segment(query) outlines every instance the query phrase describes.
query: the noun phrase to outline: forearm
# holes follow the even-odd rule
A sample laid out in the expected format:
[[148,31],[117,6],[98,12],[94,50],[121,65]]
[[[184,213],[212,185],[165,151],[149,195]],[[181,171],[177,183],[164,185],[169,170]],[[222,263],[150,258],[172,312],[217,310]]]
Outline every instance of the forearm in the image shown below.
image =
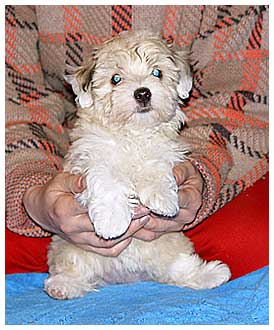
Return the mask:
[[23,197],[25,193],[29,188],[37,185],[46,184],[61,168],[57,168],[57,162],[51,164],[51,163],[43,151],[35,150],[25,150],[27,151],[16,152],[13,154],[8,154],[6,161],[6,226],[12,231],[21,235],[38,237],[51,235],[34,223],[27,213],[23,205]]
[[[191,224],[184,226],[185,230],[190,229],[215,212],[247,188],[252,185],[265,174],[267,173],[269,165],[268,162],[268,134],[267,130],[255,131],[249,128],[249,136],[256,141],[256,145],[248,148],[249,152],[244,153],[238,150],[236,152],[231,148],[225,148],[205,141],[199,140],[197,135],[192,147],[196,150],[192,154],[190,159],[192,163],[199,172],[203,178],[203,185],[202,204],[194,220]],[[204,147],[206,144],[206,150]]]
[[[268,97],[268,31],[269,11],[268,6],[233,6],[225,10],[225,17],[221,14],[222,6],[202,6],[203,15],[200,24],[199,35],[193,37],[191,45],[191,55],[193,74],[193,90],[187,106],[184,110],[187,116],[187,122],[181,136],[192,146],[192,162],[203,176],[204,182],[203,203],[194,221],[188,228],[198,223],[230,201],[241,192],[252,185],[268,171],[268,118],[269,114]],[[259,31],[255,37],[253,31]]]
[[65,114],[63,95],[48,88],[43,74],[38,47],[39,39],[35,11],[33,6],[6,6],[6,112],[6,129],[5,133],[6,153],[6,222],[9,229],[19,234],[30,236],[45,236],[50,235],[34,223],[27,215],[22,202],[24,193],[29,187],[39,184],[44,184],[53,176],[62,169],[62,159],[68,147],[69,142],[68,137],[62,125]]

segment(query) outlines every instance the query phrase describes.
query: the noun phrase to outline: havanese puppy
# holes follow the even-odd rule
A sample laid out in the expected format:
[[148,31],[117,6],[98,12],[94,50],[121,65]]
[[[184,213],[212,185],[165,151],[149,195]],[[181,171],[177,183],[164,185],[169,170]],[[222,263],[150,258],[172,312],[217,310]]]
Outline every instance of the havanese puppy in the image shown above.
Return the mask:
[[[192,87],[192,79],[188,61],[187,52],[175,50],[156,35],[150,32],[124,32],[96,47],[85,65],[75,69],[64,79],[72,85],[79,108],[79,118],[72,132],[72,143],[63,169],[72,173],[86,175],[87,189],[77,197],[80,203],[88,208],[88,213],[97,234],[104,239],[116,238],[125,233],[131,222],[134,208],[139,203],[147,207],[156,214],[168,217],[174,217],[179,211],[177,187],[172,170],[175,164],[185,160],[190,149],[179,135],[179,131],[184,120],[184,115],[180,107],[181,100],[187,98]],[[150,242],[133,239],[129,246],[117,257],[108,257],[85,251],[54,235],[48,254],[49,277],[45,282],[45,290],[51,296],[58,299],[69,299],[79,297],[103,285],[143,280],[151,280],[195,289],[214,288],[229,280],[230,274],[228,266],[218,261],[205,262],[194,251],[193,243],[180,232],[166,234]]]

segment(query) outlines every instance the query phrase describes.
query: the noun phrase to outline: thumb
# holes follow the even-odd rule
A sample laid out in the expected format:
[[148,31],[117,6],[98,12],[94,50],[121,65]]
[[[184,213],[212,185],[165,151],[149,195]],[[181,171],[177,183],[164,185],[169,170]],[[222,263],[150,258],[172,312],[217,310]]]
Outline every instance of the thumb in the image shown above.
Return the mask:
[[75,176],[77,177],[73,179],[75,180],[72,180],[71,192],[74,193],[79,193],[83,191],[86,187],[86,182],[85,177],[81,176]]
[[177,185],[180,186],[185,182],[189,175],[188,171],[187,162],[183,162],[185,163],[181,163],[174,166],[173,170],[173,174],[175,178]]
[[82,192],[86,187],[86,182],[85,177],[79,175],[69,174],[63,177],[63,182],[61,183],[64,189],[64,191],[73,193],[74,194]]

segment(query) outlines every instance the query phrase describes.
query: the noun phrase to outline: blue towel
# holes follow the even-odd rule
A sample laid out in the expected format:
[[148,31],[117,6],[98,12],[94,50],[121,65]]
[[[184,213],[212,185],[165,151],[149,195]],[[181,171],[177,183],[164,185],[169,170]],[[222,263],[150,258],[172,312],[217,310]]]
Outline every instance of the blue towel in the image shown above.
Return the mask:
[[134,325],[153,325],[216,324],[268,324],[269,289],[268,284],[269,268],[265,267],[257,271],[244,276],[215,289],[198,291],[187,288],[183,288],[151,282],[142,282],[109,286],[102,288],[97,292],[93,292],[82,298],[71,300],[61,301],[50,298],[43,290],[43,282],[47,274],[31,273],[6,275],[6,324],[13,325],[51,324],[58,325],[74,324],[111,325],[123,324]]

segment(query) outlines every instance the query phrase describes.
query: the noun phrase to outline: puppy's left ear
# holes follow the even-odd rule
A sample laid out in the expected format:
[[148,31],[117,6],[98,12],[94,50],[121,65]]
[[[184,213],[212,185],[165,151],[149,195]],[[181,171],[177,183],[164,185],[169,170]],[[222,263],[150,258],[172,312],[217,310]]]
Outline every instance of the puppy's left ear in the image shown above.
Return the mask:
[[88,63],[82,66],[78,67],[67,66],[67,70],[70,74],[64,75],[64,79],[71,85],[74,92],[76,96],[76,103],[82,108],[90,107],[93,103],[91,92],[91,80],[95,65],[95,61],[93,59],[88,61]]
[[177,50],[175,51],[174,52],[174,56],[175,62],[179,70],[179,82],[177,86],[177,90],[178,94],[181,99],[185,99],[189,97],[189,92],[191,91],[192,87],[192,77],[189,62],[189,52],[184,50]]

